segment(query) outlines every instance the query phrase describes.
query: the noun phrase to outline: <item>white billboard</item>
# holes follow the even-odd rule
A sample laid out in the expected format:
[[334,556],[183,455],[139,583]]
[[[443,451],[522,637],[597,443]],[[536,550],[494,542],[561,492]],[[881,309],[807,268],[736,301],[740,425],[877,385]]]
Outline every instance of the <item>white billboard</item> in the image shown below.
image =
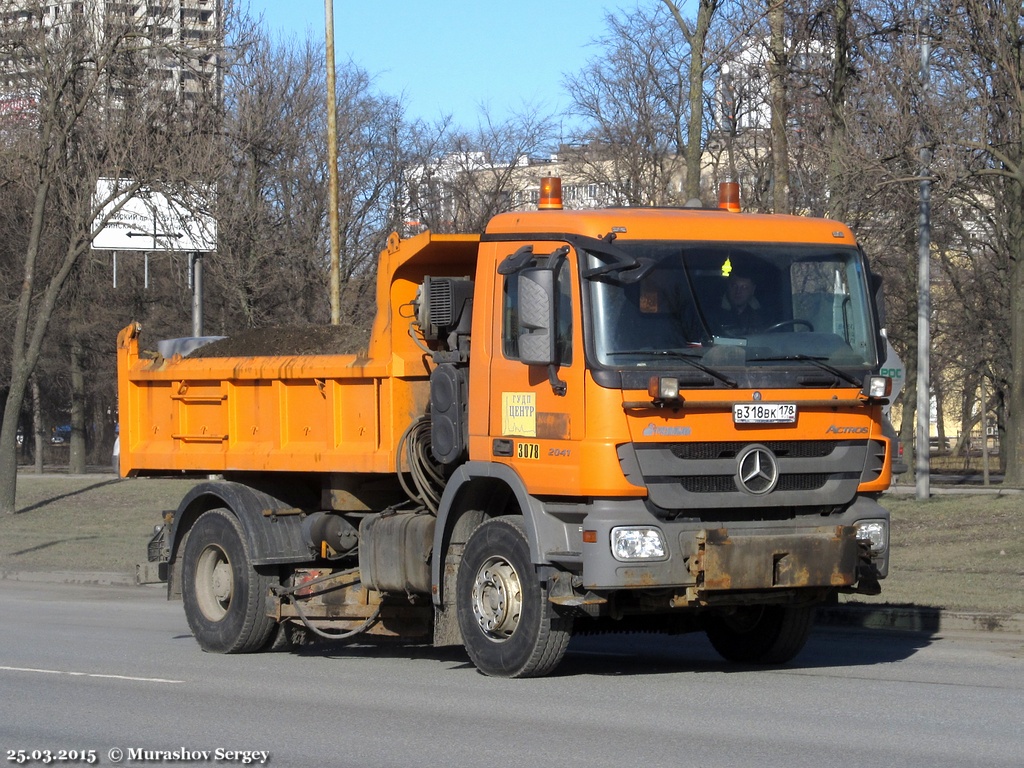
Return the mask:
[[100,178],[93,203],[102,207],[94,220],[92,248],[98,250],[211,252],[216,250],[217,221],[207,213],[213,196],[212,192],[194,189],[172,196],[144,188],[131,195],[121,191],[134,187],[132,182],[122,179]]

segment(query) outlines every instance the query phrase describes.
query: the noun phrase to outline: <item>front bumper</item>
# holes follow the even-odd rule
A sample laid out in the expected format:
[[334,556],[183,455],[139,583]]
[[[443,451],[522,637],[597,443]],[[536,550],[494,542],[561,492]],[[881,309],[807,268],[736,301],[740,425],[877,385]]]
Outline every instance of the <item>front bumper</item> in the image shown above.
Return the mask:
[[[837,588],[847,590],[861,580],[885,578],[888,568],[888,546],[869,557],[857,536],[857,523],[866,520],[884,520],[888,531],[889,512],[869,498],[858,498],[845,511],[827,516],[809,515],[782,520],[706,520],[694,519],[667,521],[652,514],[641,500],[597,500],[583,522],[584,538],[582,579],[584,589],[598,593],[616,590],[670,588],[679,595],[674,601],[699,604],[731,592],[763,592]],[[625,526],[658,529],[664,542],[664,557],[624,562],[614,558],[610,544],[613,529]]]

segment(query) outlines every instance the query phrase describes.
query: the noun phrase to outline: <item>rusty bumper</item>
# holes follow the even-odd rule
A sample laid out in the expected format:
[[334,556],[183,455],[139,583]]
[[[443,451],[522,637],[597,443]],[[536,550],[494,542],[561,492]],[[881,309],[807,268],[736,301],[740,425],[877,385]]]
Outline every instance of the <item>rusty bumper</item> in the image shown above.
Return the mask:
[[858,549],[855,529],[851,526],[833,526],[793,534],[773,535],[731,535],[727,529],[706,530],[698,534],[698,555],[690,560],[690,570],[696,579],[696,587],[705,590],[754,590],[780,588],[841,587],[852,585],[857,579]]
[[[874,585],[887,574],[888,549],[871,555],[857,537],[858,525],[867,519],[888,522],[888,512],[871,499],[858,499],[856,503],[826,520],[818,515],[774,521],[740,520],[721,522],[657,519],[638,506],[631,506],[626,502],[596,504],[581,528],[592,532],[582,551],[581,589],[604,595],[620,590],[650,590],[669,589],[676,596],[671,602],[678,607],[727,600],[730,594],[747,601],[759,594],[771,601],[771,595],[816,593],[822,596],[833,590],[849,591],[870,575]],[[618,559],[609,546],[613,531],[623,527],[657,531],[664,543],[663,556],[629,560]]]

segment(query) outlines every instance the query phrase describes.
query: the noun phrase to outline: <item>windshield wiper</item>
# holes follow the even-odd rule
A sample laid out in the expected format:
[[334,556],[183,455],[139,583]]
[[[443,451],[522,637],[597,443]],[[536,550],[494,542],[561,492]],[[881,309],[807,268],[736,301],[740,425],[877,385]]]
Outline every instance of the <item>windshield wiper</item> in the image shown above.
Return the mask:
[[819,358],[803,354],[794,354],[781,356],[763,357],[754,358],[749,362],[762,362],[795,361],[807,362],[838,377],[843,380],[855,386],[859,387],[863,386],[863,382],[841,370],[825,362]]
[[628,355],[645,355],[670,357],[681,361],[707,374],[733,388],[739,386],[736,381],[720,372],[694,359],[692,355],[674,350],[654,349],[635,349],[633,350],[619,350],[607,352],[607,356]]

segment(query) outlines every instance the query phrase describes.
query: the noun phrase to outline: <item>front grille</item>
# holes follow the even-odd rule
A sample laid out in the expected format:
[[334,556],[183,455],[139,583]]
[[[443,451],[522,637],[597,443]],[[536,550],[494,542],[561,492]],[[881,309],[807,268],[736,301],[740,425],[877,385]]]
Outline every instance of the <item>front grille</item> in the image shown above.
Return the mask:
[[682,486],[687,492],[694,493],[722,493],[733,492],[737,490],[736,485],[732,476],[693,476],[691,477],[681,477],[680,482]]
[[876,475],[885,455],[868,441],[848,440],[777,440],[760,442],[776,456],[779,477],[775,487],[767,494],[746,493],[737,480],[739,455],[752,444],[748,441],[733,440],[718,442],[687,442],[623,444],[619,449],[619,457],[628,479],[636,485],[646,487],[652,504],[664,510],[746,508],[780,506],[827,508],[848,504],[854,497],[862,477]]
[[[730,476],[684,476],[679,478],[679,482],[684,490],[690,493],[726,493],[738,491],[734,478]],[[790,474],[780,476],[775,491],[814,491],[823,487],[830,477],[828,473],[811,473],[809,474]]]
[[812,473],[810,474],[792,474],[780,476],[778,483],[775,490],[782,491],[813,491],[822,488],[829,479],[830,475],[826,473]]
[[[751,443],[734,441],[709,443],[694,442],[673,444],[668,448],[676,458],[687,461],[702,461],[731,458],[735,458],[743,448]],[[829,456],[840,443],[836,441],[771,441],[762,443],[779,458],[823,458]]]

